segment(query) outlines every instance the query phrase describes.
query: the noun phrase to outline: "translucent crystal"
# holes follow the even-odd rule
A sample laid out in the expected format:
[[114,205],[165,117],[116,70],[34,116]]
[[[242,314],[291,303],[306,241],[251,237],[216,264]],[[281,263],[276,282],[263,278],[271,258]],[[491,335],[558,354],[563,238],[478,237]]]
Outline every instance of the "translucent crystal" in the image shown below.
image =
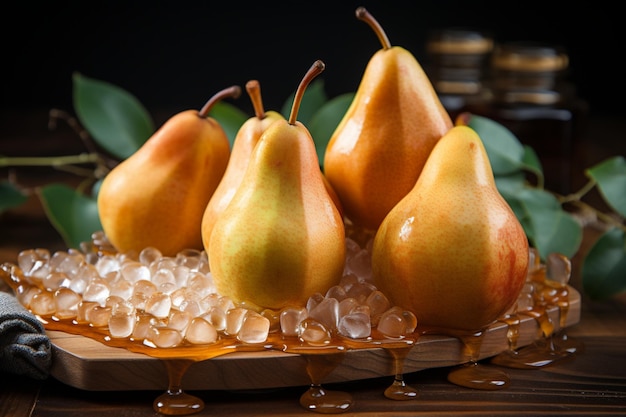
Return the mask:
[[82,324],[90,324],[90,314],[93,309],[100,305],[96,302],[87,302],[83,300],[79,304],[77,308],[77,312],[76,319],[77,323]]
[[213,343],[217,341],[218,335],[217,331],[213,325],[207,321],[202,318],[197,317],[191,320],[191,322],[187,328],[185,335],[185,339],[189,342],[193,344],[209,344]]
[[54,297],[56,305],[56,312],[55,316],[61,319],[67,319],[76,317],[78,309],[78,306],[82,300],[82,297],[71,289],[63,287],[54,292]]
[[282,334],[286,336],[297,336],[300,329],[300,325],[302,321],[308,317],[308,310],[304,307],[286,307],[281,310],[280,315],[280,326]]
[[212,279],[201,273],[194,273],[187,279],[187,288],[191,291],[196,294],[201,298],[203,298],[212,293],[216,292]]
[[194,299],[185,299],[180,303],[179,309],[188,313],[192,317],[197,317],[204,313],[198,301]]
[[240,329],[237,335],[237,339],[245,343],[261,343],[267,340],[270,327],[270,320],[266,317],[254,311],[249,310],[245,315]]
[[95,302],[101,305],[104,305],[107,297],[110,295],[110,290],[106,281],[102,278],[98,278],[93,280],[88,284],[83,293],[83,301],[90,302]]
[[341,301],[347,297],[346,292],[343,286],[337,285],[335,285],[328,289],[328,290],[325,295],[326,298],[334,298],[338,300],[339,301]]
[[[131,335],[133,339],[138,340],[142,340],[148,337],[150,331],[150,327],[158,323],[158,321],[151,315],[140,312],[136,314],[136,320],[133,331]],[[164,326],[164,322],[160,324]]]
[[28,285],[29,286],[18,286],[16,293],[16,299],[23,305],[29,308],[34,296],[42,292],[40,288]]
[[191,322],[194,317],[188,312],[176,310],[172,310],[168,317],[168,327],[172,328],[177,330],[183,334]]
[[249,310],[242,308],[237,307],[229,310],[226,313],[226,325],[225,332],[230,335],[237,335],[239,332],[245,316]]
[[71,280],[67,273],[63,272],[50,272],[42,281],[42,283],[46,289],[50,291],[54,291],[62,287],[69,288]]
[[375,290],[370,293],[366,300],[365,304],[369,306],[373,325],[376,326],[379,319],[381,315],[391,307],[391,304],[386,296],[379,290]]
[[88,312],[88,320],[90,324],[94,327],[104,327],[108,326],[109,320],[111,316],[112,311],[112,307],[108,306],[104,306],[96,305]]
[[132,283],[135,283],[142,280],[150,281],[151,275],[149,267],[139,262],[135,261],[130,261],[123,264],[120,269],[120,272],[123,278]]
[[224,331],[226,328],[226,312],[222,308],[218,306],[214,306],[209,308],[201,317],[213,325],[217,331]]
[[141,294],[146,297],[150,297],[153,293],[157,292],[157,287],[153,282],[146,280],[142,280],[135,282],[133,290],[133,295]]
[[56,309],[56,303],[53,294],[45,291],[34,294],[30,302],[30,308],[34,314],[45,316],[51,315],[55,313]]
[[145,303],[144,309],[147,313],[152,315],[158,318],[164,318],[169,316],[172,304],[171,299],[169,295],[157,291],[150,295],[147,299]]
[[18,254],[17,263],[21,270],[27,275],[42,279],[49,273],[49,268],[48,263],[51,256],[49,250],[40,248],[36,249],[31,249],[22,251]]
[[95,265],[96,269],[101,277],[106,277],[111,273],[115,273],[120,270],[120,263],[118,259],[114,256],[110,255],[102,255],[98,260]]
[[359,280],[359,282],[353,285],[348,289],[346,291],[347,296],[350,297],[355,298],[360,304],[364,304],[369,296],[372,292],[378,289],[371,283]]
[[565,286],[569,281],[571,274],[572,269],[571,262],[568,258],[561,254],[557,253],[552,253],[548,255],[546,262],[546,266],[547,278],[561,285],[561,286]]
[[203,260],[202,258],[203,256],[201,250],[191,249],[187,249],[177,253],[175,258],[178,265],[184,266],[190,270],[195,271],[200,271]]
[[175,285],[179,288],[187,286],[187,282],[190,275],[192,271],[188,266],[184,265],[177,265],[172,269],[172,273],[174,277]]
[[111,314],[108,322],[109,332],[112,338],[126,338],[132,335],[136,324],[136,310],[130,301],[121,301],[112,306]]
[[128,280],[123,278],[119,279],[110,285],[110,295],[117,296],[125,300],[130,299],[134,291],[134,284]]
[[407,332],[407,324],[403,316],[403,310],[398,307],[393,307],[382,314],[379,321],[377,328],[380,332],[387,336],[392,337],[399,337],[404,336]]
[[333,331],[337,329],[339,317],[339,302],[333,298],[324,298],[321,302],[308,311],[308,316],[323,324],[328,330]]
[[162,258],[162,253],[157,249],[153,247],[145,247],[139,254],[139,262],[146,266],[150,265],[155,261]]
[[300,323],[298,332],[299,338],[302,341],[314,346],[321,346],[329,344],[331,340],[331,332],[321,323],[311,318],[307,318]]
[[156,347],[163,348],[170,348],[175,347],[179,345],[183,342],[183,337],[180,332],[174,329],[166,327],[152,325],[150,328],[146,339],[150,340]]
[[360,278],[366,280],[371,280],[372,269],[371,266],[371,255],[366,249],[362,249],[350,257],[346,258],[346,271],[350,272],[354,274]]
[[356,299],[350,297],[344,299],[339,302],[339,316],[340,318],[352,312],[356,307],[360,305]]
[[338,331],[341,335],[355,339],[370,337],[371,333],[371,323],[369,315],[359,311],[342,316],[338,323]]
[[84,256],[79,252],[73,252],[71,253],[60,251],[54,253],[49,262],[49,266],[51,271],[66,273],[69,277],[73,277],[77,275],[80,268],[85,262]]

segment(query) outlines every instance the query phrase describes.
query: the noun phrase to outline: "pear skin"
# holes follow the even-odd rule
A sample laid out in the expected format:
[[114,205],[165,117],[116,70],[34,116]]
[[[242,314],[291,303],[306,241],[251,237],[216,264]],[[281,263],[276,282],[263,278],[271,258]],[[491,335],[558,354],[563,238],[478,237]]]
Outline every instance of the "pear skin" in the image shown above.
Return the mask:
[[488,157],[481,140],[474,130],[466,126],[455,126],[435,146],[415,186],[387,215],[376,234],[372,251],[372,268],[375,285],[395,303],[414,312],[422,329],[481,331],[507,311],[515,302],[526,280],[529,258],[528,240],[521,225],[510,207],[497,190]]
[[99,191],[97,203],[103,231],[113,246],[120,252],[138,252],[149,246],[156,247],[166,256],[172,256],[184,249],[202,249],[201,222],[207,204],[225,172],[230,153],[230,144],[226,134],[217,120],[207,116],[213,103],[227,96],[237,97],[241,88],[235,86],[224,90],[212,97],[200,112],[196,110],[185,110],[171,117],[133,154],[110,171],[105,178]]
[[253,150],[263,132],[275,121],[284,118],[281,114],[275,111],[265,111],[262,99],[259,82],[251,79],[246,85],[246,90],[252,102],[255,114],[244,123],[237,132],[226,170],[220,182],[212,196],[204,212],[201,226],[201,230],[204,249],[208,248],[210,235],[216,220],[230,202],[236,190],[240,184]]
[[384,47],[372,56],[365,70],[352,103],[330,138],[324,157],[324,173],[338,195],[346,215],[355,225],[375,231],[391,208],[410,191],[417,179],[434,145],[453,125],[447,112],[441,103],[429,79],[419,63],[409,51],[399,46],[391,46],[382,29],[365,9],[359,8],[356,15],[374,27]]
[[289,120],[276,120],[263,134],[255,147],[241,183],[230,202],[215,223],[207,251],[211,270],[217,291],[222,295],[230,297],[235,303],[245,303],[259,308],[277,310],[289,305],[303,305],[310,296],[317,292],[324,293],[341,279],[345,258],[345,234],[343,221],[324,184],[313,140],[309,132],[303,124],[295,120],[304,89],[311,79],[324,68],[322,61],[316,61],[298,88]]

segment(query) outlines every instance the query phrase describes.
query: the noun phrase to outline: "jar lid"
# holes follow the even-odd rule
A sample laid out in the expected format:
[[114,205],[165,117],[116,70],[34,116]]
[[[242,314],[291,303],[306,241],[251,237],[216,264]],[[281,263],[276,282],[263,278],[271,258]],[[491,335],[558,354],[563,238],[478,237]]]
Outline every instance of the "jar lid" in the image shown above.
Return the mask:
[[427,44],[427,51],[433,54],[488,54],[493,48],[493,41],[491,37],[481,30],[457,28],[446,28],[431,32]]
[[569,64],[569,58],[561,46],[555,45],[551,45],[514,42],[516,43],[506,43],[497,45],[492,56],[492,66],[497,69],[516,71],[538,72],[547,71],[560,71],[566,69]]

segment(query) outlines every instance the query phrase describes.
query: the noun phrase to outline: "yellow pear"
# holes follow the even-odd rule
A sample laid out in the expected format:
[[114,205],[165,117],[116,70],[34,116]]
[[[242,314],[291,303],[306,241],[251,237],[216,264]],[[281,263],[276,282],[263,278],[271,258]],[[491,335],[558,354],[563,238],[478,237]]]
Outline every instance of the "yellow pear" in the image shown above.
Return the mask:
[[123,252],[131,251],[138,252],[149,246],[157,247],[165,256],[172,256],[184,249],[202,249],[201,224],[202,216],[210,198],[221,180],[227,165],[230,153],[230,144],[226,134],[218,121],[208,115],[214,104],[225,97],[239,97],[241,89],[237,85],[216,93],[200,110],[187,110],[176,114],[166,121],[135,153],[112,169],[104,179],[98,195],[98,210],[104,233],[117,250]]
[[255,115],[247,120],[239,129],[235,138],[226,170],[220,182],[208,203],[203,216],[201,227],[204,247],[208,248],[210,234],[217,218],[221,214],[232,198],[241,181],[248,164],[251,154],[262,133],[275,121],[284,118],[281,114],[275,111],[265,111],[263,104],[259,80],[251,80],[246,83],[246,88],[254,109]]
[[510,207],[497,190],[489,160],[480,137],[471,127],[458,125],[452,128],[435,146],[415,186],[388,214],[375,235],[372,252],[372,268],[375,285],[395,303],[413,311],[422,328],[477,331],[485,328],[509,309],[516,300],[525,282],[529,259],[529,246],[524,230]]
[[439,99],[430,81],[415,57],[407,50],[398,46],[392,46],[380,25],[362,6],[356,13],[358,18],[365,21],[375,30],[383,47],[372,56],[365,70],[352,103],[334,132],[327,146],[324,159],[324,173],[341,200],[346,217],[359,227],[375,231],[389,211],[414,185],[430,152],[435,144],[453,125],[449,116]]
[[210,237],[207,250],[211,272],[218,292],[238,303],[246,303],[254,307],[277,310],[288,305],[303,305],[310,296],[318,291],[324,293],[341,279],[345,258],[345,233],[343,221],[324,184],[313,140],[307,128],[295,118],[307,84],[324,69],[323,61],[316,61],[302,80],[296,92],[289,120],[277,120],[263,133],[252,154],[243,178],[231,201],[217,219]]

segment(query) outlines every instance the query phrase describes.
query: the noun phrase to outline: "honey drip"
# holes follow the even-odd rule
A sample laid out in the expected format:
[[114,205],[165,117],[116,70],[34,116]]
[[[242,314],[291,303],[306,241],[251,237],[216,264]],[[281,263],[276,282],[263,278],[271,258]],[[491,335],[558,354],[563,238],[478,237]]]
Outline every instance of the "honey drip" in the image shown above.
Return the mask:
[[301,406],[308,410],[323,414],[335,414],[342,413],[350,409],[353,404],[353,399],[351,394],[343,391],[327,390],[321,385],[325,377],[333,371],[343,359],[343,353],[318,354],[306,353],[302,355],[306,361],[306,371],[311,381],[309,389],[301,395],[299,401]]
[[507,387],[510,383],[510,379],[507,373],[500,370],[478,362],[483,338],[485,333],[482,330],[474,333],[460,332],[450,332],[462,342],[464,355],[468,358],[468,362],[457,367],[451,370],[448,375],[448,381],[457,385],[469,388],[484,390],[497,390]]
[[406,384],[404,380],[403,369],[405,359],[412,346],[404,346],[406,347],[386,348],[384,349],[393,357],[394,374],[395,374],[393,383],[385,389],[384,394],[387,399],[402,401],[416,399],[418,396],[418,391],[412,387]]
[[155,399],[153,406],[154,410],[165,415],[187,415],[199,412],[204,409],[204,402],[199,398],[185,393],[182,389],[182,379],[185,373],[194,361],[188,360],[165,360],[164,363],[168,371],[169,383],[167,391]]

